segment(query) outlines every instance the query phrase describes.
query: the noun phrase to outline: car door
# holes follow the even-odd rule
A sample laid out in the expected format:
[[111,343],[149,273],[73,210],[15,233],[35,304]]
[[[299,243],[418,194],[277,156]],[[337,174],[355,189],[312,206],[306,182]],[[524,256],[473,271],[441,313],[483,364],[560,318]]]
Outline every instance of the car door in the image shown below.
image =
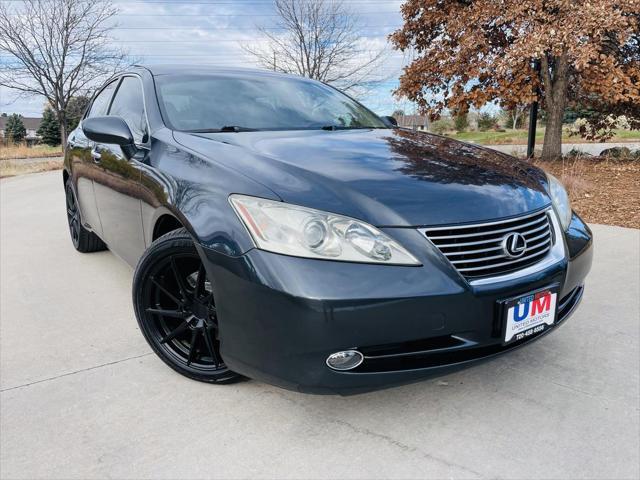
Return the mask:
[[94,187],[97,204],[103,229],[103,236],[110,249],[130,264],[134,265],[145,249],[141,212],[141,168],[147,160],[149,135],[148,125],[144,106],[142,84],[138,76],[123,76],[107,113],[108,116],[118,116],[124,119],[131,131],[138,151],[134,157],[127,159],[118,145],[95,143],[92,155],[100,168],[100,173],[94,179]]
[[[96,201],[93,180],[100,170],[92,155],[94,143],[83,134],[81,122],[78,128],[71,133],[68,140],[68,145],[70,160],[82,221],[86,228],[91,230],[101,237],[104,236]],[[90,107],[87,111],[84,118],[106,115],[118,83],[118,79],[105,86],[94,98]]]

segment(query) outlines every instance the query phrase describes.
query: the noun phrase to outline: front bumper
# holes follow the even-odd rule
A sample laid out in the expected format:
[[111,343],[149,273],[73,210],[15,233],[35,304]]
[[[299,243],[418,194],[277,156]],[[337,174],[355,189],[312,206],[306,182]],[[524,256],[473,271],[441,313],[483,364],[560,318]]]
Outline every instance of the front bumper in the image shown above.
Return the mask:
[[[393,235],[413,252],[420,252],[421,267],[356,264],[297,258],[274,254],[254,249],[235,259],[201,247],[206,267],[213,282],[220,328],[221,352],[229,368],[244,375],[286,388],[305,392],[350,394],[402,384],[448,373],[523,345],[553,330],[572,313],[582,297],[584,280],[592,263],[592,239],[590,230],[576,215],[563,239],[567,255],[561,260],[527,276],[498,283],[472,285],[459,275],[442,255],[413,229],[394,230]],[[560,284],[559,304],[556,324],[541,334],[507,346],[502,345],[497,301],[526,293],[553,284]],[[343,372],[333,371],[325,363],[327,356],[334,352],[356,348],[365,355],[365,361],[354,370]]]

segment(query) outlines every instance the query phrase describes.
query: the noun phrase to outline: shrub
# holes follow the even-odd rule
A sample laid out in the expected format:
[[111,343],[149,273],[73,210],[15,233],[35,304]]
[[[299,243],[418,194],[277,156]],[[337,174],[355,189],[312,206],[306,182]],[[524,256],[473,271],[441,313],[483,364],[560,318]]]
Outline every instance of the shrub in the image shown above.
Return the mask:
[[446,118],[442,118],[431,123],[430,127],[430,131],[437,134],[442,135],[449,131],[453,130],[453,123],[450,119]]
[[563,156],[566,158],[572,158],[589,157],[593,155],[584,152],[574,147],[568,152]]
[[469,125],[468,119],[466,114],[463,114],[456,116],[454,122],[455,130],[458,132],[462,132],[466,131]]
[[613,147],[601,151],[600,156],[618,159],[623,159],[631,157],[632,152],[629,148],[625,147]]
[[496,125],[496,118],[488,112],[484,112],[479,115],[478,120],[478,129],[481,131],[486,131],[492,128]]
[[568,125],[564,125],[563,128],[564,133],[571,137],[572,136],[577,136],[581,134],[581,132],[588,123],[587,119],[583,118],[577,118],[573,123]]

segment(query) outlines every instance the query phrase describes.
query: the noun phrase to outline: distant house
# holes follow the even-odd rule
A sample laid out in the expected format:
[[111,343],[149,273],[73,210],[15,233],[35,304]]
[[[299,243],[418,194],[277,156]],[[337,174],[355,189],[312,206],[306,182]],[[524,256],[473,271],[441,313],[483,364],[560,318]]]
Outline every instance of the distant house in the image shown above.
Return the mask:
[[[38,142],[40,138],[36,133],[43,118],[39,117],[22,117],[22,121],[25,127],[26,131],[26,140],[28,144],[32,144]],[[5,130],[8,117],[0,116],[0,138],[4,144],[5,141]]]
[[416,115],[397,115],[395,118],[399,126],[419,131],[428,131],[429,123],[428,117],[424,116]]

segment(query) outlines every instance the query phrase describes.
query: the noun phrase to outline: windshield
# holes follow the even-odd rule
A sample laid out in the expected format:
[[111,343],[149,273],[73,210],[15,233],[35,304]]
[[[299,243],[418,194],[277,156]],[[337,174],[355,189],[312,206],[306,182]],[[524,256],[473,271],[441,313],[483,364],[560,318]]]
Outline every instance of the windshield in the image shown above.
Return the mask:
[[257,74],[251,75],[217,75],[207,74],[185,75],[159,75],[155,79],[163,117],[172,129],[187,131],[217,131],[221,130],[240,131],[248,129],[265,130],[279,130],[351,128],[387,128],[382,120],[358,103],[336,90],[321,83],[302,79]]

